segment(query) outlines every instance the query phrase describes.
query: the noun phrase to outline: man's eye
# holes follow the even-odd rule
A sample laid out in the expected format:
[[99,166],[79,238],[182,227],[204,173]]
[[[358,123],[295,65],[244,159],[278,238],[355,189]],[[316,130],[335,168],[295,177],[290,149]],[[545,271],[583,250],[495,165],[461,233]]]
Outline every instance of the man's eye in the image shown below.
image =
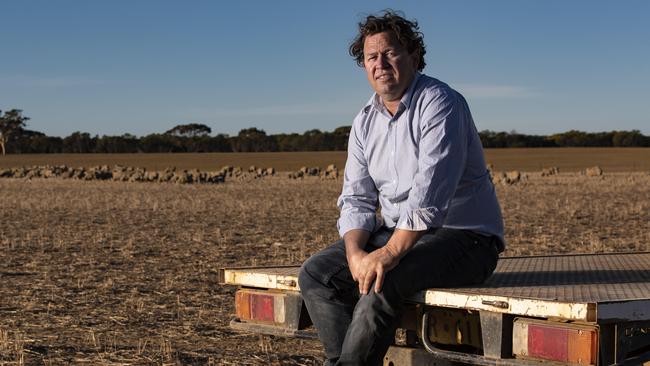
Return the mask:
[[376,59],[378,57],[376,56],[372,55],[374,56],[369,56],[367,59],[371,61]]

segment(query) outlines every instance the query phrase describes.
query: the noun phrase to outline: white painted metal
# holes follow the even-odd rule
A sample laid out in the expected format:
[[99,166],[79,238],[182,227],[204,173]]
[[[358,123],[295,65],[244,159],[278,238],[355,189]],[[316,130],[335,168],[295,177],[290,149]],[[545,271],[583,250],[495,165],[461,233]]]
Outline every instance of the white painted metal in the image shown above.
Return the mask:
[[[585,321],[650,320],[650,253],[611,253],[590,255],[568,255],[501,258],[495,273],[485,284],[462,288],[432,289],[415,294],[412,300],[433,305],[539,317],[554,317]],[[298,265],[277,267],[235,268],[222,270],[222,282],[226,284],[281,290],[299,291],[297,278],[299,269]]]
[[[428,305],[475,310],[484,310],[501,313],[514,314],[525,316],[542,317],[556,317],[573,320],[590,321],[596,321],[595,305],[587,303],[570,303],[545,300],[520,298],[497,296],[470,294],[455,292],[449,292],[441,290],[426,290],[424,302]],[[508,307],[499,307],[490,304],[506,304]]]
[[276,323],[284,323],[286,318],[285,309],[285,296],[275,296],[273,297],[274,301],[274,319]]
[[512,350],[514,355],[526,356],[528,352],[528,323],[522,322],[513,322],[513,339]]
[[298,267],[296,267],[296,275],[280,275],[272,273],[264,273],[265,268],[261,267],[259,268],[250,268],[240,269],[236,268],[232,269],[225,269],[223,272],[223,283],[233,285],[272,289],[299,291],[299,288],[297,282],[297,271]]

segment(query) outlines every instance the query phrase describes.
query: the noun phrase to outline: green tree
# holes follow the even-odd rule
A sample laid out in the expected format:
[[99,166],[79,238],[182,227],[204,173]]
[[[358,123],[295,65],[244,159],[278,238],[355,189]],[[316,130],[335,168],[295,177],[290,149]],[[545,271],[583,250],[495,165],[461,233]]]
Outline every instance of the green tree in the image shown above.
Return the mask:
[[190,137],[188,138],[200,137],[209,135],[212,131],[210,127],[204,124],[194,123],[178,125],[169,130],[164,133],[166,134],[181,137]]
[[13,109],[5,112],[0,118],[0,148],[2,151],[2,155],[5,155],[6,151],[6,145],[10,140],[14,139],[22,133],[23,129],[26,125],[25,122],[30,119],[22,115],[22,110],[17,109]]
[[351,126],[339,126],[341,127],[337,127],[333,132],[334,133],[332,134],[345,136],[345,138],[349,137],[350,129],[351,131]]
[[644,135],[641,134],[639,130],[633,130],[631,131],[613,131],[612,142],[613,146],[620,147],[639,147],[644,146],[645,139]]
[[139,147],[143,152],[150,153],[162,153],[183,152],[182,148],[180,145],[179,139],[178,137],[166,134],[151,134],[141,138],[139,141]]
[[95,152],[100,153],[132,153],[139,152],[138,149],[139,139],[135,136],[127,133],[120,136],[104,136],[97,138],[95,148]]
[[63,144],[64,152],[69,153],[94,153],[97,141],[97,137],[91,137],[89,133],[82,133],[78,131],[68,136],[63,139]]
[[277,151],[277,142],[273,137],[267,136],[266,131],[254,128],[242,129],[236,137],[231,138],[232,151],[236,152],[270,152]]

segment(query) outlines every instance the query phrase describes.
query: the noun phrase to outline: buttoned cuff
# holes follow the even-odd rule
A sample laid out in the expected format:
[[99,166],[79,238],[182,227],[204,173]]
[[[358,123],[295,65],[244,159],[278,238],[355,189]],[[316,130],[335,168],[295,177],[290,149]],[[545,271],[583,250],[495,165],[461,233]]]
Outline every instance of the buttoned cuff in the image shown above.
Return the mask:
[[432,228],[442,227],[443,221],[442,215],[438,209],[434,207],[429,207],[425,208],[420,208],[409,211],[401,216],[396,224],[396,228],[399,229],[411,231],[421,231],[428,230]]
[[382,224],[381,219],[377,217],[373,211],[369,213],[356,213],[341,215],[337,222],[337,226],[340,236],[343,237],[345,233],[351,230],[356,229],[360,229],[368,231],[372,233],[376,231]]

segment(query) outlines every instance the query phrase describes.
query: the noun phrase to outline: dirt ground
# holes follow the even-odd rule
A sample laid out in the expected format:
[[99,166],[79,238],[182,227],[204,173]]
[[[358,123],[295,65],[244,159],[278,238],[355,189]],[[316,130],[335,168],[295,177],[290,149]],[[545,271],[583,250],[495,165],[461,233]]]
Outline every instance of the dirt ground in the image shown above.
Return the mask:
[[[219,185],[181,185],[150,183],[94,182],[37,179],[29,181],[0,178],[1,203],[0,221],[0,365],[58,365],[62,364],[101,365],[183,364],[204,365],[320,365],[323,354],[319,342],[240,333],[229,330],[228,323],[233,316],[234,288],[218,285],[217,274],[219,267],[272,264],[299,264],[311,254],[337,239],[335,224],[339,212],[334,204],[342,182],[317,179],[290,180],[283,176],[245,182],[229,182]],[[529,172],[527,179],[517,185],[496,187],[506,220],[508,248],[504,255],[603,252],[650,250],[650,175],[646,173],[607,173],[602,177],[585,177],[571,172],[545,178]]]

